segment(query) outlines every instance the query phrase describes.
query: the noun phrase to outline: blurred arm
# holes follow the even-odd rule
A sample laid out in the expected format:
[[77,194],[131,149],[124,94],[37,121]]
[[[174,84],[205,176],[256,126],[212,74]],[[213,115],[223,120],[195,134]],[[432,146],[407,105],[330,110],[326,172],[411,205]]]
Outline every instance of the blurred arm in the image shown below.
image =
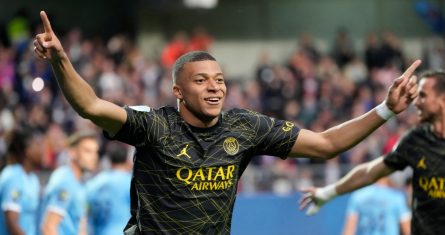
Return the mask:
[[384,162],[384,157],[381,157],[369,162],[361,164],[355,167],[346,175],[339,180],[336,184],[336,191],[339,195],[351,192],[355,190],[371,184],[375,182],[379,179],[392,173],[394,170],[388,167]]
[[354,213],[355,214],[350,214],[347,216],[343,230],[343,235],[353,235],[357,232],[356,231],[358,220],[358,215]]
[[6,226],[8,231],[11,235],[25,235],[25,234],[21,228],[20,229],[19,220],[20,213],[15,211],[7,210],[5,211],[3,211],[5,219]]
[[400,222],[401,232],[402,235],[410,235],[411,233],[410,227],[411,223],[411,220],[409,219],[405,219],[407,220],[403,220]]
[[63,218],[62,216],[56,213],[49,211],[48,211],[44,219],[41,229],[42,234],[45,235],[58,235],[58,227],[61,222]]

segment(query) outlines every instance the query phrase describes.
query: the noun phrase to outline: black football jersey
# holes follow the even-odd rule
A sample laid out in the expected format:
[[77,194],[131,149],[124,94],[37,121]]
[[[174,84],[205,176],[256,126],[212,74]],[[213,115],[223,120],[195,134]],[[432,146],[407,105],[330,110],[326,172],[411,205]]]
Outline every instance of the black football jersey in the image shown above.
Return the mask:
[[236,196],[237,182],[253,156],[258,155],[270,155],[286,158],[295,142],[300,129],[290,122],[276,119],[249,110],[235,109],[222,113],[217,124],[210,128],[198,128],[188,125],[181,117],[176,109],[172,107],[165,107],[158,109],[126,106],[127,120],[119,132],[113,138],[132,145],[136,147],[131,192],[132,216],[127,227],[131,234],[230,234],[231,217]]

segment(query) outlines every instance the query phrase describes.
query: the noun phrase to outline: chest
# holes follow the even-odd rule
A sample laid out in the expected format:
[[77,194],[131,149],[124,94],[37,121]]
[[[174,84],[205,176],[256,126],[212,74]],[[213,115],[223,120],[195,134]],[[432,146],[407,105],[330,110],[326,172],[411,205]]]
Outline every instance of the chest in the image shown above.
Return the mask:
[[38,207],[39,197],[39,185],[37,179],[33,178],[28,178],[24,180],[26,187],[23,188],[22,195],[19,195],[20,199],[23,209],[24,213],[35,213]]
[[206,166],[210,167],[215,166],[236,164],[242,161],[248,157],[252,151],[254,144],[250,139],[238,133],[228,132],[212,133],[174,132],[159,139],[153,147],[151,147],[149,151],[151,156],[168,165],[179,167],[199,167]]

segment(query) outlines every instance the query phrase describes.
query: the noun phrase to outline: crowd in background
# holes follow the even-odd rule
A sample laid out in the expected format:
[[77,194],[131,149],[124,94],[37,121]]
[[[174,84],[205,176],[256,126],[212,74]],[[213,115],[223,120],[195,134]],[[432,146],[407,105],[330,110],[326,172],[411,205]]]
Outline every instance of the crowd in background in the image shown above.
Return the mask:
[[[329,53],[321,52],[315,45],[309,32],[300,34],[291,53],[283,56],[281,63],[271,62],[266,52],[258,60],[258,66],[251,76],[241,79],[231,80],[230,74],[225,74],[228,88],[225,108],[243,107],[279,118],[288,120],[315,131],[322,130],[366,112],[384,100],[387,88],[414,58],[407,58],[402,49],[400,39],[390,31],[379,34],[370,33],[366,38],[363,52],[357,52],[347,30],[339,29]],[[48,173],[66,162],[65,151],[67,136],[77,130],[88,128],[102,132],[95,125],[77,115],[60,93],[49,63],[36,58],[32,50],[32,35],[43,30],[41,25],[33,25],[18,17],[6,23],[3,29],[0,46],[0,160],[4,163],[8,134],[15,126],[26,126],[40,130],[44,135],[45,150],[42,171]],[[180,31],[168,42],[157,59],[146,58],[135,42],[124,35],[116,35],[108,39],[83,37],[81,29],[72,29],[59,36],[77,71],[95,90],[100,97],[121,105],[147,105],[153,107],[168,105],[175,106],[177,102],[171,93],[172,83],[170,69],[175,59],[188,50],[210,50],[216,40],[201,27],[192,32]],[[390,151],[403,132],[418,120],[412,108],[393,119],[353,149],[327,162],[304,159],[291,159],[283,160],[266,156],[256,156],[245,173],[239,186],[239,192],[244,193],[273,191],[279,193],[291,192],[308,185],[322,185],[334,182],[351,167],[379,156],[383,153]],[[421,70],[443,68],[445,64],[445,44],[441,41],[432,51],[426,49]],[[41,90],[34,83],[37,77],[43,78],[44,86]],[[101,154],[107,141],[102,140]]]

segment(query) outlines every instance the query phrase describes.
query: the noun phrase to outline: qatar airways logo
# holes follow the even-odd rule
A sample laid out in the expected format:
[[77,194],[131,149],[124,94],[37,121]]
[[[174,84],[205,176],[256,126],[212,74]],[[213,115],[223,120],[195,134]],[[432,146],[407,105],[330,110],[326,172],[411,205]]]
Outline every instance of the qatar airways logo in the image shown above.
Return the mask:
[[210,191],[226,189],[234,185],[233,179],[234,175],[235,165],[227,165],[229,166],[209,167],[203,167],[196,169],[184,168],[180,168],[176,171],[176,175],[177,179],[185,183],[192,190],[210,190]]
[[418,182],[420,187],[421,188],[426,192],[428,193],[428,197],[432,198],[441,199],[445,199],[445,193],[444,188],[445,182],[445,178],[441,177],[433,177],[429,178],[425,177],[420,177]]

